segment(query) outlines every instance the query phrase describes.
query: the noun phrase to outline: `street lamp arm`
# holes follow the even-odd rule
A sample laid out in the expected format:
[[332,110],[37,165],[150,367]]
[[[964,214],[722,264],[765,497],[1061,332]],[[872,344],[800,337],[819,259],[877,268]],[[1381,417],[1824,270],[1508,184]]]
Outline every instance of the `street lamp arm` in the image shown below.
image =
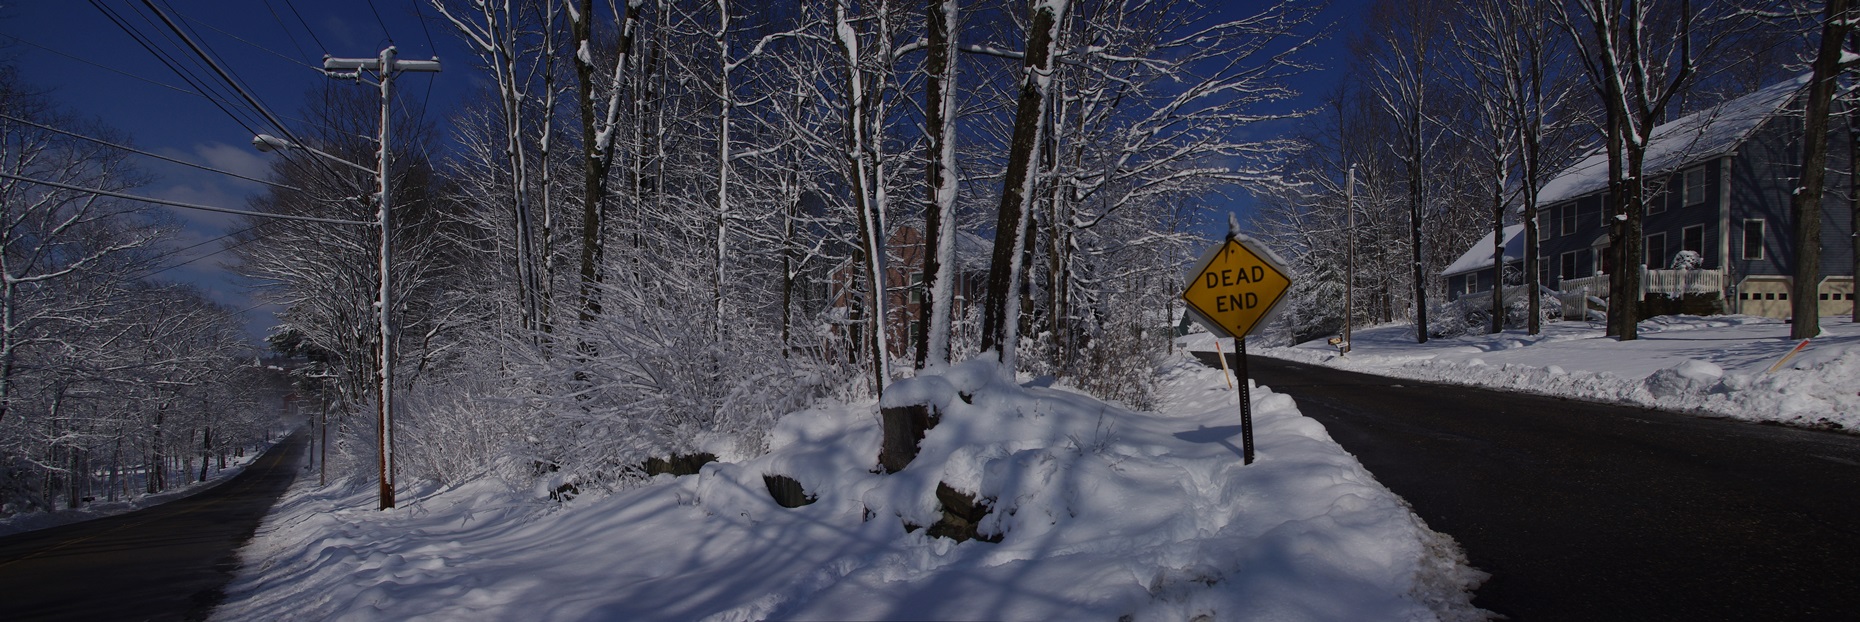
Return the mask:
[[331,161],[349,166],[373,175],[378,172],[375,168],[354,163],[322,151],[281,138],[267,134],[259,134],[251,140],[255,148],[261,152],[269,152],[287,150],[302,150]]

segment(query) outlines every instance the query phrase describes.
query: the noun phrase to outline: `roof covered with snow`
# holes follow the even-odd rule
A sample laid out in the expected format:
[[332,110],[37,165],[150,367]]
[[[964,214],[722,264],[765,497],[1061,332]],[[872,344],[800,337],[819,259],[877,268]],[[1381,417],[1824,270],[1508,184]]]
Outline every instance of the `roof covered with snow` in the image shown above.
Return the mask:
[[[1805,74],[1794,79],[1775,84],[1717,106],[1656,127],[1650,139],[1646,153],[1645,170],[1649,176],[1672,172],[1686,165],[1728,153],[1742,144],[1763,121],[1779,113],[1809,83],[1810,75]],[[1598,149],[1550,181],[1539,191],[1538,202],[1544,205],[1603,191],[1609,182],[1606,149]]]
[[[1442,276],[1451,276],[1493,267],[1493,236],[1488,233],[1442,272]],[[1508,263],[1522,260],[1524,247],[1524,224],[1507,225],[1503,230],[1504,238],[1504,260]]]

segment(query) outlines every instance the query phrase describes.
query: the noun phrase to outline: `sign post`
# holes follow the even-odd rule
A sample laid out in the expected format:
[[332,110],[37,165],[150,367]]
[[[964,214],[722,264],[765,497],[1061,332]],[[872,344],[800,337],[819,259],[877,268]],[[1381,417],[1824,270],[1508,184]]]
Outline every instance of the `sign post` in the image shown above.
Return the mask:
[[1205,252],[1189,274],[1188,287],[1181,295],[1189,314],[1218,338],[1233,338],[1237,354],[1236,381],[1241,417],[1244,464],[1251,464],[1254,460],[1250,394],[1245,337],[1272,319],[1290,285],[1289,272],[1273,253],[1242,234],[1234,226],[1223,242]]

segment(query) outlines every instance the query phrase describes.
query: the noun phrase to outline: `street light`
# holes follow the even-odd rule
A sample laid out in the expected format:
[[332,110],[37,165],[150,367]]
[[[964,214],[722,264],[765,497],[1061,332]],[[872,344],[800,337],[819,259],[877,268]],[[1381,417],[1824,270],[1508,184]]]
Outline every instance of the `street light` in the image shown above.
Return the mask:
[[281,138],[267,134],[258,134],[252,139],[252,144],[258,151],[267,153],[288,150],[302,150],[331,161],[355,168],[373,175],[377,172],[375,168],[360,165],[316,149]]

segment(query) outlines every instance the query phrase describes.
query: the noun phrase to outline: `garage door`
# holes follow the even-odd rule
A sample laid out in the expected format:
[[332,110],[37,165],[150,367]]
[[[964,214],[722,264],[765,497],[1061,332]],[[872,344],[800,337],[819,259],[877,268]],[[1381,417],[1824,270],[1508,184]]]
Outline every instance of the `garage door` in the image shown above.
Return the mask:
[[1830,277],[1822,281],[1819,287],[1819,309],[1821,317],[1840,316],[1850,316],[1853,312],[1855,289],[1853,277]]
[[1789,279],[1785,277],[1748,277],[1742,281],[1738,289],[1739,314],[1786,319],[1791,318],[1791,304],[1789,300]]

